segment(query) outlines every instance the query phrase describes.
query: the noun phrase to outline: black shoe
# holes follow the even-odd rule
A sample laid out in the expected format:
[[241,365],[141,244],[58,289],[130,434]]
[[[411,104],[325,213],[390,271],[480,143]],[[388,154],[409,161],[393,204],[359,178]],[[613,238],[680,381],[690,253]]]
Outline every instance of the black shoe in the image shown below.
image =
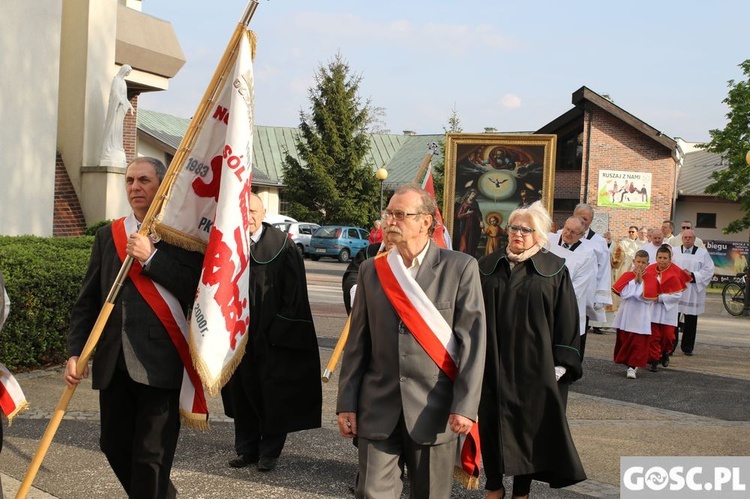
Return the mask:
[[658,372],[657,363],[655,362],[651,362],[649,365],[649,370],[652,372]]
[[258,459],[257,455],[245,454],[240,454],[235,458],[230,460],[228,463],[229,466],[235,468],[242,468],[257,463]]
[[593,333],[598,334],[605,334],[601,327],[596,327],[592,328],[593,332]]
[[693,352],[692,351],[690,352],[684,352],[683,351],[684,355],[689,356],[693,356]]
[[661,361],[661,365],[666,368],[667,367],[668,367],[670,362],[669,355],[666,353],[665,352],[662,356]]
[[274,470],[277,464],[278,458],[274,458],[265,456],[261,456],[258,462],[257,467],[258,471],[265,472]]

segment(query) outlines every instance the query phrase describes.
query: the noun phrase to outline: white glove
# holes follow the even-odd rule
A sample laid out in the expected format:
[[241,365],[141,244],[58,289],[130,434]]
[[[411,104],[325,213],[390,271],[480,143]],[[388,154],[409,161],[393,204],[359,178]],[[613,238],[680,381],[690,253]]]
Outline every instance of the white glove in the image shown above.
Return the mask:
[[565,367],[561,366],[556,366],[554,367],[555,371],[556,381],[559,381],[565,374],[567,370]]

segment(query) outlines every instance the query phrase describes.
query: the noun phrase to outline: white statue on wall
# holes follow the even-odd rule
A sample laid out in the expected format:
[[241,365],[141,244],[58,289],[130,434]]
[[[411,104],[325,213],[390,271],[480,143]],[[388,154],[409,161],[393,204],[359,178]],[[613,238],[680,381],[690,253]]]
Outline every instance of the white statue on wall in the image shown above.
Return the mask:
[[112,81],[106,118],[100,155],[99,164],[105,166],[126,166],[126,157],[123,144],[123,122],[127,112],[134,113],[134,109],[128,99],[125,78],[133,69],[127,64],[122,66]]

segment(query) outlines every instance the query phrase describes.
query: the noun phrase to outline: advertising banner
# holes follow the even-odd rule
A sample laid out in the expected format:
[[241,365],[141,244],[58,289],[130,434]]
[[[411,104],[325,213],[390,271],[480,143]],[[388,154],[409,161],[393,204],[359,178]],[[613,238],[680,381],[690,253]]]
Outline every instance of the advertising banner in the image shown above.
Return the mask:
[[640,209],[651,209],[651,188],[652,174],[643,172],[623,171],[599,170],[597,206],[603,206]]
[[747,241],[726,241],[709,240],[704,241],[705,247],[714,262],[715,268],[714,275],[712,282],[724,283],[730,281],[740,282],[736,276],[737,274],[744,272],[748,264],[748,254],[749,246]]

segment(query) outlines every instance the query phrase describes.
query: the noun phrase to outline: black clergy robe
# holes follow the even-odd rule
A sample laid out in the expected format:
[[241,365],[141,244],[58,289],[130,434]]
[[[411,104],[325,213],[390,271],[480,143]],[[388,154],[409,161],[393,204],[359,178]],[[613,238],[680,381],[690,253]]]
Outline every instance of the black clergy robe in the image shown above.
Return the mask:
[[[580,379],[582,372],[579,350],[580,341],[577,304],[571,279],[562,259],[544,250],[511,269],[505,252],[496,252],[479,260],[487,322],[487,352],[479,416],[482,453],[488,480],[491,474],[532,475],[534,479],[549,483],[551,487],[563,487],[585,480],[586,476],[571,437],[565,413],[565,402],[561,392],[568,390],[564,384]],[[564,366],[567,370],[560,382],[556,381],[554,366]]]
[[241,379],[245,394],[259,413],[263,433],[268,435],[321,427],[322,394],[319,351],[307,291],[304,263],[294,243],[282,232],[264,222],[260,241],[251,247],[250,274],[250,326],[245,355],[237,369],[242,376],[235,375],[221,392],[227,416],[233,417],[235,412],[230,394],[231,385]]

